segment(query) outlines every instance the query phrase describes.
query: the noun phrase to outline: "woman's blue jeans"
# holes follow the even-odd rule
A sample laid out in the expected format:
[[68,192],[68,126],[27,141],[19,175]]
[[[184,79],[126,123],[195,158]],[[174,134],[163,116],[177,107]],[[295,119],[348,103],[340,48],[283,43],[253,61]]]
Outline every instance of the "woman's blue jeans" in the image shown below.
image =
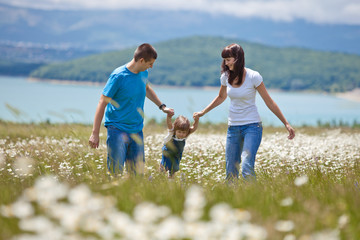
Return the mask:
[[263,130],[261,122],[257,123],[253,123],[245,125],[237,126],[229,126],[227,131],[226,152],[226,179],[229,180],[240,177],[239,176],[240,163],[242,163],[242,176],[247,180],[256,179],[255,170],[254,172],[255,159],[262,137],[262,132]]
[[143,132],[141,131],[137,133],[130,133],[124,132],[112,126],[107,126],[107,147],[108,151],[107,160],[107,166],[110,173],[115,174],[121,174],[123,171],[125,163],[129,173],[143,173],[144,164],[145,160],[144,155]]

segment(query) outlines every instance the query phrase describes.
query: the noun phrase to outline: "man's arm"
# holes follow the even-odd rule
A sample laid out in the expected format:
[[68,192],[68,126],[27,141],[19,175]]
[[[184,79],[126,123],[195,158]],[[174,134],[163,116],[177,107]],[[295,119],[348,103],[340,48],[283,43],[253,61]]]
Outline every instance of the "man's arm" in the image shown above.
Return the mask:
[[111,98],[101,95],[96,111],[94,120],[92,133],[89,139],[89,145],[93,148],[97,148],[99,145],[99,135],[101,123],[104,115],[105,109],[105,108],[109,102],[110,102]]
[[[150,86],[148,83],[146,86],[146,97],[152,101],[155,104],[159,107],[163,104],[162,103],[158,97],[155,92]],[[173,116],[174,114],[174,110],[171,108],[166,107],[162,107],[161,110],[166,113],[172,113]]]

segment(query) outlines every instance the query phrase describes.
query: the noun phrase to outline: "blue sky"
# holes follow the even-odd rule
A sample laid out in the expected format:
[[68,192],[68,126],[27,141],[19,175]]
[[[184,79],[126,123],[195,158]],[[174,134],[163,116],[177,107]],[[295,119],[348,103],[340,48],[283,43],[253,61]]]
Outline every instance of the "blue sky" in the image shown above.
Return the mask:
[[245,18],[256,17],[276,21],[283,21],[287,22],[299,19],[314,23],[325,24],[339,24],[360,25],[360,0],[35,0],[0,0],[0,3],[14,6],[47,10],[59,9],[64,10],[97,10],[134,9],[144,9],[170,11],[185,10],[199,11],[227,16],[235,16],[241,18]]

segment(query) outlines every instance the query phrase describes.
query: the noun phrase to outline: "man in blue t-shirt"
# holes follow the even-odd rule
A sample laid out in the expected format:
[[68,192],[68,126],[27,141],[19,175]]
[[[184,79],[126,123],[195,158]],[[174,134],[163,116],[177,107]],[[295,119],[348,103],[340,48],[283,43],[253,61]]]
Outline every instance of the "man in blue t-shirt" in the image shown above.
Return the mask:
[[144,155],[143,132],[143,116],[145,96],[153,102],[165,113],[173,113],[174,110],[165,106],[159,99],[154,91],[148,83],[148,69],[152,68],[157,56],[156,50],[149,44],[146,43],[139,46],[135,51],[133,59],[128,63],[114,70],[111,74],[104,88],[96,110],[92,133],[89,139],[89,145],[93,148],[99,147],[99,135],[100,127],[105,111],[105,126],[107,129],[107,147],[108,151],[107,162],[107,166],[110,173],[115,174],[122,173],[125,162],[130,172],[135,173],[143,173],[144,164],[145,160]]

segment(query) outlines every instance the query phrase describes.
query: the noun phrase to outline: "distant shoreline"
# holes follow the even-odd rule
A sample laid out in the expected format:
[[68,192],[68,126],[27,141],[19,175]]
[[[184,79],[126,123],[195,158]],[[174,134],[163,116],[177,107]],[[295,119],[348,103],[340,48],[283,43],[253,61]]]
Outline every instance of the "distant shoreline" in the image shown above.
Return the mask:
[[76,85],[93,86],[103,86],[105,85],[105,81],[104,83],[100,82],[84,81],[66,80],[47,79],[36,78],[32,78],[30,77],[26,79],[30,82],[45,82],[54,84],[67,85]]
[[[67,85],[75,85],[94,86],[105,86],[106,82],[99,82],[85,81],[65,80],[48,79],[34,78],[28,78],[26,79],[30,82],[45,82],[54,84]],[[217,86],[203,86],[199,87],[193,86],[180,86],[164,85],[160,85],[152,84],[150,81],[150,85],[155,88],[166,88],[170,89],[181,88],[185,89],[186,88],[200,89],[209,90],[215,90],[220,88]]]
[[359,102],[360,102],[360,88],[357,88],[347,92],[334,94],[338,97],[339,98],[340,98],[352,101]]
[[[54,84],[71,85],[97,86],[105,86],[105,82],[80,81],[68,80],[43,79],[37,78],[26,78],[31,82],[46,82]],[[347,100],[356,102],[360,102],[360,88],[356,88],[351,91],[332,94],[335,96],[339,98]],[[211,90],[215,90],[219,89],[219,86],[204,86],[200,87],[190,86],[176,86],[164,85],[160,85],[150,84],[155,88],[168,88],[173,89],[178,88],[182,89],[189,88],[198,89]],[[270,92],[283,92],[283,90],[275,89],[269,89]]]

